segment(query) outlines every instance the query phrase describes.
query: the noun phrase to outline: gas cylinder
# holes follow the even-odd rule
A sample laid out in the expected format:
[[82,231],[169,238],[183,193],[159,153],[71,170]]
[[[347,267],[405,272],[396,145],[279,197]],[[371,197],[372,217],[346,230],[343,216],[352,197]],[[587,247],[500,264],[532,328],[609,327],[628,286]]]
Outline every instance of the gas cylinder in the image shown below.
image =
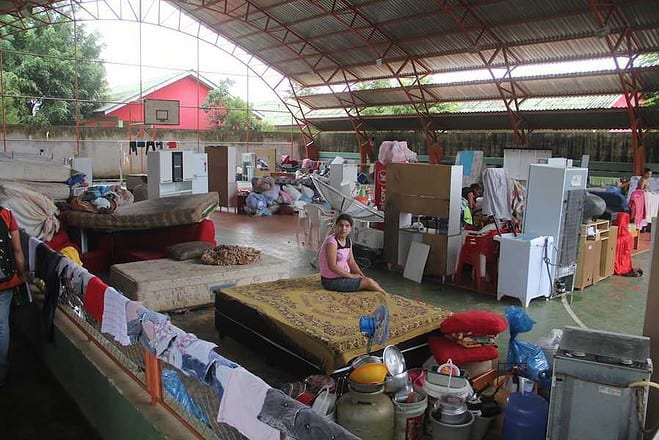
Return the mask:
[[393,440],[394,430],[394,407],[390,398],[383,394],[384,387],[383,385],[374,391],[368,392],[356,391],[351,387],[349,392],[343,395],[337,403],[336,418],[337,423],[363,440]]

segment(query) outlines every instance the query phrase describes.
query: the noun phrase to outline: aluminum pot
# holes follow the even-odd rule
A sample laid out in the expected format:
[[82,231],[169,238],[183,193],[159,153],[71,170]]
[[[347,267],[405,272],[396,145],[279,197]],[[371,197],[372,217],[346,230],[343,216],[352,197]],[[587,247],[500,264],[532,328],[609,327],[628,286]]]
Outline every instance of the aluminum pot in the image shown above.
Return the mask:
[[460,425],[468,421],[470,417],[470,414],[465,400],[455,395],[443,395],[438,398],[435,404],[435,412],[434,417],[445,424],[449,424]]
[[384,389],[385,393],[394,393],[403,388],[408,384],[409,380],[407,371],[403,371],[402,373],[394,375],[387,375],[385,382],[385,387]]

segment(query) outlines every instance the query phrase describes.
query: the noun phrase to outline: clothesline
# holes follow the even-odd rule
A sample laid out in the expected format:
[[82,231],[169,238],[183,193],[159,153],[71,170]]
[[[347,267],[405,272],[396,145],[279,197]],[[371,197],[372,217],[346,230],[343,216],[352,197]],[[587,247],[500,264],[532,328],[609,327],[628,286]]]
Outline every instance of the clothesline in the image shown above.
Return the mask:
[[[316,414],[313,410],[280,391],[272,388],[262,379],[218,353],[216,344],[202,339],[173,325],[167,315],[149,310],[139,302],[128,299],[121,293],[71,260],[54,251],[43,242],[21,231],[21,240],[29,271],[45,281],[44,314],[49,341],[53,338],[53,320],[59,300],[62,279],[69,280],[75,294],[82,298],[82,307],[85,313],[100,324],[101,333],[107,334],[123,346],[141,344],[143,348],[184,374],[195,378],[215,390],[220,403],[216,422],[230,424],[250,439],[279,440],[283,435],[298,439],[317,439],[321,438],[352,439],[357,438],[340,426]],[[295,429],[306,425],[314,428],[300,432]],[[308,421],[300,426],[300,420]]]

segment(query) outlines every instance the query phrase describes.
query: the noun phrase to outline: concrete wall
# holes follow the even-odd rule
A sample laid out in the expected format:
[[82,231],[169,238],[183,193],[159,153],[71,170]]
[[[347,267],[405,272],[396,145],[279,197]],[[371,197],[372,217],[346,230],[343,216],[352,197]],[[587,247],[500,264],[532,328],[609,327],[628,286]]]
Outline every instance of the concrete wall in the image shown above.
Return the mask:
[[[278,157],[286,153],[296,160],[305,157],[301,136],[282,133],[256,134],[248,143],[239,137],[227,138],[211,132],[200,132],[183,130],[149,129],[138,137],[135,130],[132,136],[126,128],[100,128],[82,127],[78,137],[75,127],[52,127],[39,129],[14,126],[9,126],[4,141],[7,151],[36,154],[43,150],[43,154],[62,161],[77,155],[92,158],[94,178],[116,178],[125,173],[147,173],[144,149],[138,149],[138,155],[129,153],[129,141],[138,139],[149,140],[177,141],[181,149],[203,152],[206,145],[232,145],[238,147],[240,152],[250,152],[259,147],[276,147]],[[551,148],[556,156],[580,159],[582,154],[590,154],[591,161],[632,162],[630,133],[598,131],[564,132],[555,131],[551,132],[531,132],[529,145],[539,148]],[[446,155],[453,155],[461,149],[475,149],[484,151],[486,157],[503,157],[503,148],[515,146],[512,134],[504,132],[451,132],[439,135]],[[315,142],[320,151],[358,152],[354,134],[350,132],[319,133]],[[427,154],[423,134],[419,132],[385,132],[375,133],[377,145],[384,140],[407,140],[410,148],[420,154]],[[649,132],[645,134],[646,160],[651,163],[659,163],[659,132]]]
[[[551,148],[554,155],[576,159],[580,159],[583,154],[589,154],[592,161],[618,162],[632,162],[630,133],[622,132],[592,131],[567,132],[563,131],[535,131],[529,134],[529,145],[533,148]],[[515,147],[513,133],[501,132],[449,132],[438,136],[446,155],[455,155],[457,151],[467,149],[483,150],[486,157],[503,157],[503,149]],[[346,132],[337,133],[319,133],[317,143],[321,151],[357,152],[354,134]],[[411,149],[421,155],[427,154],[423,132],[374,132],[377,146],[384,140],[406,140]],[[653,163],[659,162],[659,132],[647,132],[645,136],[646,160]]]
[[[64,163],[67,159],[76,156],[92,158],[94,179],[115,178],[127,173],[147,173],[147,165],[145,149],[138,149],[138,154],[131,154],[129,150],[130,137],[126,128],[81,128],[78,143],[75,127],[52,127],[39,129],[14,126],[8,128],[4,143],[7,152],[34,154],[42,154]],[[289,134],[260,135],[247,142],[224,138],[209,132],[200,132],[199,137],[195,131],[156,129],[155,133],[149,129],[138,139],[151,140],[176,141],[180,149],[203,152],[206,145],[233,145],[239,148],[239,152],[249,152],[261,147],[275,147],[278,156],[287,154],[294,158],[304,157],[300,141]],[[133,135],[131,140],[136,140],[139,136]]]
[[[194,437],[184,426],[160,406],[151,406],[149,394],[123,371],[119,368],[69,320],[58,311],[55,317],[54,342],[43,342],[43,315],[41,309],[34,304],[26,304],[11,312],[20,330],[35,346],[49,369],[58,381],[77,404],[84,416],[103,438],[110,440],[119,439],[161,440],[168,439],[189,439]],[[34,420],[38,423],[38,414]]]

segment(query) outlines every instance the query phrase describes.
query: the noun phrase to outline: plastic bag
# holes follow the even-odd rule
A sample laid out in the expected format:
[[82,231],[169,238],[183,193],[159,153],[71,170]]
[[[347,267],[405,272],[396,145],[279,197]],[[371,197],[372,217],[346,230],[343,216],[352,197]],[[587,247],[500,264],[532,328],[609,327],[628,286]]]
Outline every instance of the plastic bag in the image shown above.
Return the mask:
[[162,381],[164,389],[187,411],[199,420],[208,425],[209,425],[208,420],[197,403],[188,393],[184,385],[176,371],[167,368],[163,368],[162,373]]
[[331,413],[335,405],[336,401],[336,394],[330,392],[330,387],[326,385],[320,391],[314,401],[311,407],[317,414],[323,417]]
[[539,345],[523,341],[519,341],[515,339],[519,333],[529,332],[532,329],[534,322],[526,313],[524,310],[518,307],[510,306],[505,308],[505,315],[509,325],[510,337],[507,361],[510,368],[514,366],[520,366],[523,375],[537,381],[543,371],[550,370],[550,366],[542,349]]
[[397,163],[416,162],[417,160],[417,154],[409,149],[406,141],[383,141],[380,146],[378,154],[378,160],[386,164],[389,163]]

